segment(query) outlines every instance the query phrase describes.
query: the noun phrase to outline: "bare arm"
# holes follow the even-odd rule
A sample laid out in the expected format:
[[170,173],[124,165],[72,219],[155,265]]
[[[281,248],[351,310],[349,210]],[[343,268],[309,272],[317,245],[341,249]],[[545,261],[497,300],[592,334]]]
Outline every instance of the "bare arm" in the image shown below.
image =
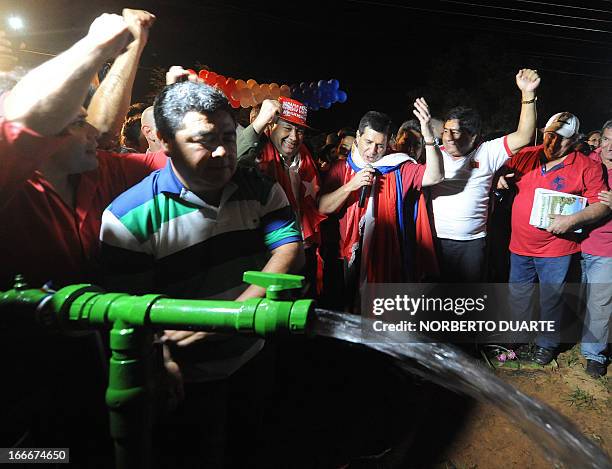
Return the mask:
[[4,104],[5,119],[18,122],[43,135],[54,135],[60,132],[75,118],[82,106],[91,80],[96,72],[107,60],[115,57],[124,49],[130,38],[129,30],[122,17],[117,15],[103,14],[93,22],[86,37],[79,41],[66,51],[29,72],[24,78],[17,83],[6,98]]
[[148,39],[149,29],[155,20],[155,16],[145,11],[139,10],[123,9],[123,17],[130,31],[134,37],[134,41],[129,45],[127,50],[115,60],[107,75],[96,91],[88,108],[88,121],[100,131],[99,145],[104,148],[108,146],[119,133],[126,113],[130,105],[131,95],[139,61]]
[[[304,252],[302,243],[293,242],[278,247],[272,251],[272,255],[262,270],[262,272],[279,273],[291,273],[299,271],[305,263]],[[265,297],[265,288],[254,285],[250,285],[235,301],[243,301],[252,298]]]
[[415,108],[413,112],[420,122],[422,135],[425,142],[426,162],[426,168],[423,175],[422,183],[422,187],[432,186],[441,182],[444,180],[444,171],[443,158],[440,149],[434,143],[434,136],[431,124],[431,115],[427,104],[424,98],[417,98],[414,104]]
[[516,76],[516,80],[517,86],[522,94],[522,98],[521,111],[517,130],[507,136],[507,144],[513,154],[523,147],[530,143],[535,131],[536,125],[536,104],[535,100],[536,94],[535,92],[541,81],[539,76],[536,71],[528,69],[521,69]]

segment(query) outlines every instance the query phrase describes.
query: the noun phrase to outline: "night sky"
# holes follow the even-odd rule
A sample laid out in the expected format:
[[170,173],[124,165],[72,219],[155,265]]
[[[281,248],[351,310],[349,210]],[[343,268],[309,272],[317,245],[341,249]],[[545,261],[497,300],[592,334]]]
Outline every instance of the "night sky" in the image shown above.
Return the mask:
[[[520,67],[537,68],[543,78],[538,105],[540,127],[553,112],[570,111],[581,117],[583,133],[599,127],[612,113],[612,0],[581,2],[562,0],[550,2],[520,0],[499,2],[436,0],[425,1],[365,0],[320,3],[267,1],[256,5],[235,0],[161,0],[122,2],[115,0],[1,0],[0,19],[12,13],[21,15],[28,25],[23,38],[29,50],[56,54],[84,35],[90,22],[102,12],[120,12],[123,6],[148,9],[158,17],[143,57],[133,100],[141,99],[148,92],[151,70],[157,66],[206,64],[215,72],[236,78],[253,78],[260,83],[290,84],[336,78],[348,95],[348,102],[311,113],[310,123],[324,132],[346,126],[356,126],[363,112],[373,109],[389,113],[398,124],[411,116],[411,104],[416,96],[424,95],[430,103],[433,114],[441,117],[450,105],[470,104],[481,111],[487,130],[514,130],[519,110],[519,93],[514,84],[514,75]],[[22,52],[18,55],[23,64],[33,64],[43,56]]]

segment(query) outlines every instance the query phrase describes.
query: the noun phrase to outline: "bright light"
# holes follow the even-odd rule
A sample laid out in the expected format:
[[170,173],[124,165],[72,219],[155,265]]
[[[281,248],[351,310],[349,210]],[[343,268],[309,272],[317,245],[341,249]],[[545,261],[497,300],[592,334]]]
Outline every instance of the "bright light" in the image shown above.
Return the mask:
[[16,16],[12,16],[7,19],[9,27],[13,29],[14,30],[20,30],[24,27],[24,23],[22,19]]

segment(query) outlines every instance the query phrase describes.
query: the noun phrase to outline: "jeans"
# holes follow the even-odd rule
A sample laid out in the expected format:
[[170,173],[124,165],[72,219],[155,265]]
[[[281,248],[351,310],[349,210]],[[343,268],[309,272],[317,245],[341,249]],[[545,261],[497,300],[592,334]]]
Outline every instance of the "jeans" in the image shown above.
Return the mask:
[[607,347],[609,331],[609,325],[612,312],[612,257],[597,256],[583,253],[583,282],[587,283],[586,311],[582,336],[581,353],[586,359],[596,361],[605,364],[607,360],[605,354]]
[[[535,290],[536,281],[539,281],[540,305],[539,321],[554,321],[554,331],[540,332],[535,338],[536,345],[544,348],[556,350],[560,344],[561,331],[566,313],[563,298],[563,292],[574,256],[570,255],[550,258],[523,256],[511,252],[510,265],[510,298],[513,320],[524,321],[534,320],[534,303],[533,294]],[[530,342],[531,337],[524,333],[518,333],[513,340],[517,343],[525,343]]]

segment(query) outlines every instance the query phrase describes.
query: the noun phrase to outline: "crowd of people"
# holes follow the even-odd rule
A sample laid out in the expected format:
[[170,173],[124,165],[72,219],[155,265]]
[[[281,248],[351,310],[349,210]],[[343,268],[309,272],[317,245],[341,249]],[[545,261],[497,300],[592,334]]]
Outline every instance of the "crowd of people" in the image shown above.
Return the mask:
[[[30,285],[57,288],[73,283],[96,283],[109,290],[134,294],[161,293],[177,298],[216,298],[240,301],[265,295],[263,288],[242,283],[245,270],[304,274],[308,282],[306,294],[318,298],[321,305],[365,315],[359,298],[365,284],[422,282],[467,283],[508,280],[516,319],[542,318],[559,325],[557,332],[523,337],[513,345],[524,359],[546,366],[563,348],[558,332],[567,313],[562,291],[578,270],[586,287],[582,348],[588,375],[598,377],[607,374],[610,317],[612,313],[612,194],[608,186],[612,169],[612,120],[583,136],[578,117],[567,111],[552,115],[542,130],[537,129],[536,104],[541,79],[535,70],[521,69],[515,76],[520,116],[514,132],[491,139],[483,138],[481,117],[476,110],[463,106],[449,110],[442,120],[434,118],[425,98],[415,99],[412,117],[397,128],[387,114],[372,109],[336,132],[321,136],[308,125],[308,108],[295,99],[264,100],[242,124],[223,93],[180,66],[171,67],[155,103],[130,105],[134,78],[156,16],[145,11],[125,9],[122,15],[104,14],[92,23],[86,36],[61,54],[22,75],[10,70],[3,71],[0,105],[0,291],[11,288],[16,274],[23,274]],[[259,387],[256,370],[267,367],[264,340],[191,331],[165,330],[158,333],[174,398],[189,403],[176,418],[176,448],[185,443],[179,435],[212,434],[193,456],[214,466],[223,465],[227,417],[218,403],[228,401],[232,388]],[[586,197],[588,205],[577,213],[553,215],[545,230],[529,224],[535,190],[546,189]],[[509,240],[492,235],[501,193],[512,200]],[[97,87],[91,85],[96,74],[110,60],[113,64]],[[492,273],[490,266],[508,256],[508,271]],[[86,340],[68,347],[97,348],[100,342]],[[257,395],[242,396],[244,406],[257,407]],[[212,415],[205,427],[193,409]],[[539,285],[539,308],[533,307],[534,286]],[[10,51],[10,44],[0,35],[0,52]],[[44,356],[40,344],[31,360]],[[89,369],[94,365],[80,361],[77,366]],[[531,145],[539,134],[542,144]]]

